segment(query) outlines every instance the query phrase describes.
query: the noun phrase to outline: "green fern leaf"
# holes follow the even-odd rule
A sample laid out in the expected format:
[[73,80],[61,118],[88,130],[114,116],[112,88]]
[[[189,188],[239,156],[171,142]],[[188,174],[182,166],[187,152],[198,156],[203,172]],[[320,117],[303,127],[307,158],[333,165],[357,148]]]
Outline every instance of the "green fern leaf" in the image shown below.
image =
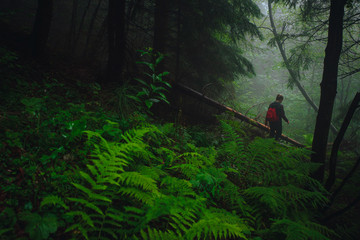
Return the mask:
[[153,203],[154,199],[154,198],[153,194],[145,192],[136,188],[128,187],[123,187],[119,189],[118,192],[124,195],[127,195],[132,197],[138,200],[143,203],[150,205]]
[[146,233],[144,230],[140,230],[140,234],[143,240],[178,240],[183,239],[183,237],[174,233],[174,232],[168,230],[167,232],[163,232],[160,230],[149,228],[148,228]]
[[192,164],[182,164],[169,168],[172,169],[179,169],[181,173],[185,175],[188,179],[191,179],[195,177],[200,171],[199,167],[196,166]]
[[137,167],[137,172],[138,172],[142,175],[148,176],[149,177],[155,180],[155,181],[159,181],[161,176],[166,176],[167,174],[166,172],[157,167],[150,167],[142,165],[138,166]]
[[186,239],[205,239],[210,238],[219,239],[223,238],[225,239],[230,238],[243,239],[247,239],[245,233],[250,231],[244,224],[234,224],[226,222],[226,219],[214,217],[208,214],[201,219],[197,222],[187,231],[185,235]]
[[73,211],[66,213],[66,215],[73,216],[80,216],[85,223],[92,227],[94,227],[94,223],[93,221],[87,213],[80,211]]
[[100,185],[95,182],[90,176],[90,175],[82,171],[79,172],[80,176],[81,176],[91,184],[92,188],[92,189],[97,190],[104,190],[108,187],[104,185]]
[[141,174],[137,172],[125,172],[121,174],[121,182],[127,185],[128,186],[134,186],[139,187],[146,191],[155,192],[153,193],[158,193],[158,188],[155,180],[147,176]]
[[94,204],[86,200],[78,198],[74,198],[68,197],[70,198],[66,198],[71,201],[80,203],[84,205],[84,206],[93,210],[97,212],[101,215],[105,215],[104,214],[101,210],[100,208],[99,208]]
[[97,194],[93,192],[89,189],[81,185],[76,183],[72,183],[75,187],[82,191],[86,193],[90,199],[101,200],[107,202],[112,202],[112,200],[106,197],[99,194]]
[[40,208],[44,207],[43,206],[51,204],[52,205],[59,205],[61,206],[66,210],[70,209],[69,208],[63,201],[60,197],[53,195],[49,195],[51,196],[46,196],[42,201],[40,204]]
[[272,231],[282,233],[286,235],[286,239],[293,240],[306,240],[310,239],[323,240],[329,240],[329,238],[319,232],[315,230],[310,228],[303,223],[299,221],[299,222],[292,221],[288,219],[281,219],[275,221],[271,228]]
[[76,230],[78,230],[86,240],[89,240],[88,233],[81,225],[82,224],[76,224],[72,225],[65,230],[65,233],[70,232]]
[[280,213],[284,214],[286,210],[287,202],[285,198],[277,191],[276,192],[276,188],[270,187],[253,187],[245,190],[244,189],[244,193],[251,197],[251,198],[264,204],[271,210],[276,213]]
[[193,189],[192,190],[192,185],[189,181],[182,179],[177,178],[169,176],[168,176],[164,178],[163,178],[160,185],[166,187],[166,193],[168,194],[184,196],[188,195],[189,196],[194,196],[196,195]]

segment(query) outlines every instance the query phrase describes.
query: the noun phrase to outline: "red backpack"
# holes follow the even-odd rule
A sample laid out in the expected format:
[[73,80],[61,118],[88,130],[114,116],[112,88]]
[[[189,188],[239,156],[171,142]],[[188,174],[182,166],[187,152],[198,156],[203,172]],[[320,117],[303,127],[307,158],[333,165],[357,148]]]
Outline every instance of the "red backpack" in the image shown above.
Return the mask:
[[269,108],[267,112],[266,117],[267,120],[272,122],[280,120],[279,119],[279,118],[276,113],[276,109],[274,108]]

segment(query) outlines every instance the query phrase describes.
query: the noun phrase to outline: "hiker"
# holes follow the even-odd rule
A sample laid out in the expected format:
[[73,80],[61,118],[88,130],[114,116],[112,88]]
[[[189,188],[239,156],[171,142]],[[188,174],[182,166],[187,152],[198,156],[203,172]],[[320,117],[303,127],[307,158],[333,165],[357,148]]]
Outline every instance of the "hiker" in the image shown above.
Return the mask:
[[270,137],[275,137],[275,140],[279,141],[282,134],[282,119],[284,119],[289,125],[289,121],[285,115],[285,113],[283,105],[281,104],[284,98],[281,94],[277,94],[276,101],[270,104],[267,113],[265,121],[265,125],[270,125]]

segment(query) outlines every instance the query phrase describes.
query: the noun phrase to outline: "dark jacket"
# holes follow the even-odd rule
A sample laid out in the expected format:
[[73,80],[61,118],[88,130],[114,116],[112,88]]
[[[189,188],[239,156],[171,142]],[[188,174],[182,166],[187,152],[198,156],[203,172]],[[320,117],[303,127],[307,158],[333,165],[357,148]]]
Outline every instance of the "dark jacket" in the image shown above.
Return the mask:
[[276,101],[272,103],[269,106],[269,108],[275,108],[277,116],[278,116],[280,121],[282,120],[280,119],[284,119],[287,123],[288,121],[288,120],[285,114],[284,108],[282,104],[279,102]]

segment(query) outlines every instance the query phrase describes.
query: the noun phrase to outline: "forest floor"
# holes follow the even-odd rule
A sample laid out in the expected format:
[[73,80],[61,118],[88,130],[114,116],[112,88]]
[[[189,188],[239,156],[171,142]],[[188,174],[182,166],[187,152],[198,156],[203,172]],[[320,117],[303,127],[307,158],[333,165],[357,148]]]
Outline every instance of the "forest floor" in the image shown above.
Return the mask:
[[[188,115],[179,115],[178,108],[165,110],[167,103],[160,106],[151,114],[138,98],[136,91],[123,92],[127,89],[120,88],[115,91],[100,87],[91,71],[59,60],[42,63],[20,54],[22,40],[16,42],[6,37],[13,45],[0,46],[1,107],[0,128],[1,187],[0,192],[0,239],[60,239],[96,237],[102,236],[111,239],[242,239],[309,239],[349,239],[357,233],[358,219],[354,212],[350,212],[327,225],[321,225],[322,210],[328,200],[328,194],[319,183],[308,176],[314,165],[309,163],[309,150],[279,144],[245,123],[235,120],[231,114],[220,114],[216,124],[189,124],[197,122]],[[348,197],[351,189],[341,197]]]

